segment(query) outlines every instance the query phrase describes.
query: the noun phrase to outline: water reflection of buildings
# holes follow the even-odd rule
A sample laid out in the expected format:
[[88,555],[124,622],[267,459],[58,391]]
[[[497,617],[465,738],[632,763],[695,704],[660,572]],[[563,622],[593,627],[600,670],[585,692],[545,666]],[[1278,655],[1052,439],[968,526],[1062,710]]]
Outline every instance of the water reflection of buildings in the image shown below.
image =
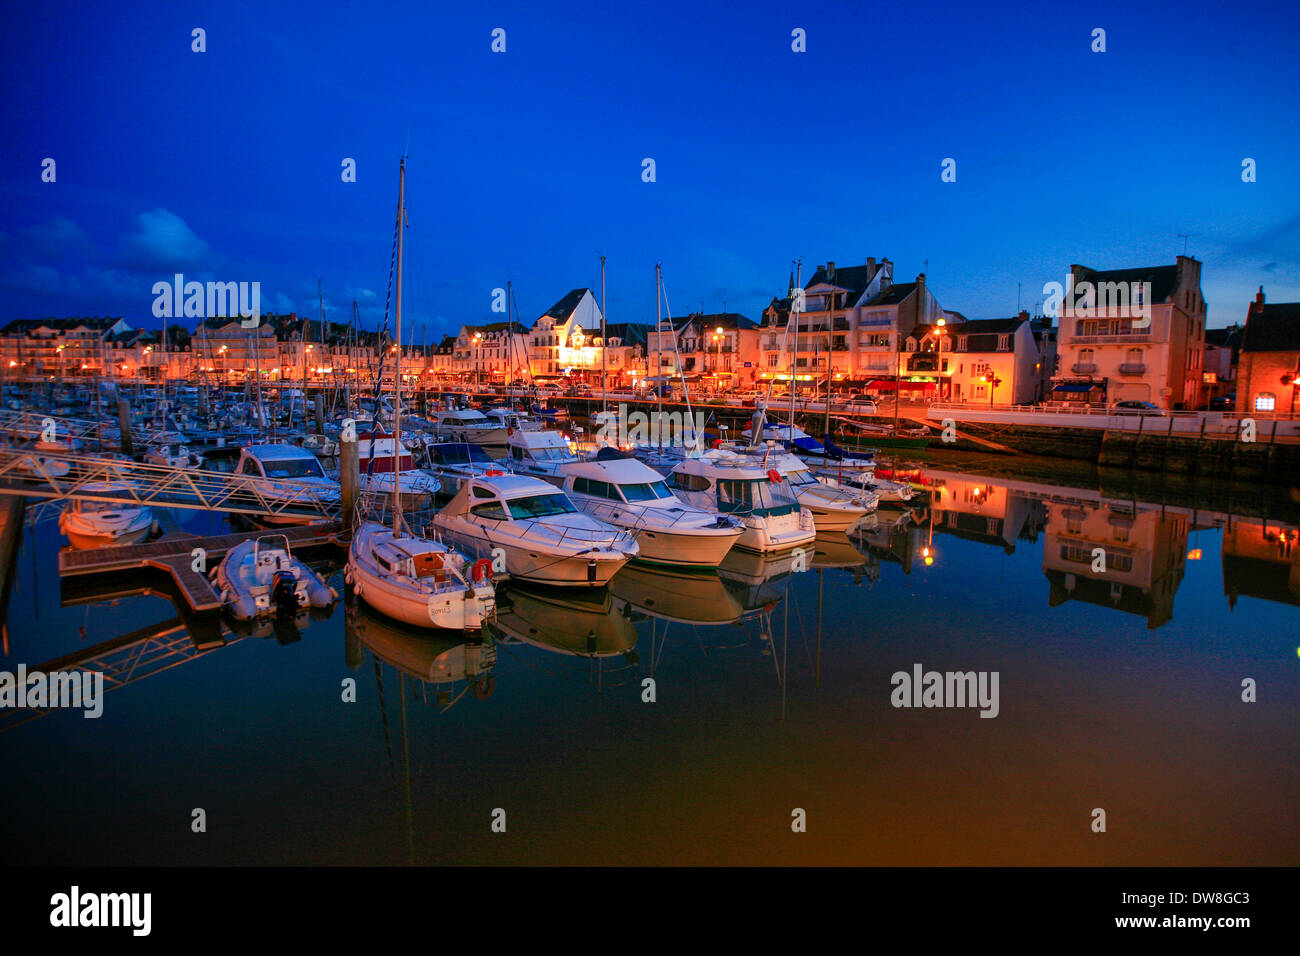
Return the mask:
[[[1096,490],[936,470],[925,472],[931,491],[930,514],[919,519],[922,536],[912,535],[911,548],[917,556],[932,554],[932,533],[955,536],[1013,552],[1016,540],[1043,540],[1042,569],[1049,582],[1049,605],[1055,607],[1072,599],[1145,617],[1149,628],[1157,628],[1172,619],[1175,595],[1182,582],[1189,557],[1203,558],[1191,537],[1197,529],[1221,529],[1224,592],[1233,606],[1240,595],[1300,605],[1300,532],[1295,524],[1239,516],[1216,510],[1115,498]],[[1104,555],[1104,571],[1097,559],[1098,548]]]
[[1049,604],[1053,607],[1072,599],[1112,607],[1145,617],[1149,628],[1157,628],[1172,618],[1174,598],[1185,572],[1189,523],[1187,515],[1139,505],[1105,502],[1099,505],[1067,501],[1050,502],[1043,554],[1043,569],[1050,583]]
[[1008,554],[1014,553],[1017,540],[1036,541],[1045,521],[1046,513],[1042,502],[980,477],[958,477],[945,480],[931,489],[930,520],[936,532],[977,542],[999,546]]
[[1240,595],[1282,603],[1300,604],[1300,529],[1256,519],[1236,519],[1223,531],[1223,585],[1230,607],[1234,608]]

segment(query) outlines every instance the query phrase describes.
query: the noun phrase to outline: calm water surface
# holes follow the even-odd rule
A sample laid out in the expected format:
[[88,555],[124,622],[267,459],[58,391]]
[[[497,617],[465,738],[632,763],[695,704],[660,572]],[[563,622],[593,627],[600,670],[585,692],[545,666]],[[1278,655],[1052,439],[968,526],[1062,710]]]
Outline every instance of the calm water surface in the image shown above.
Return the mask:
[[[164,593],[127,593],[152,581],[98,582],[90,592],[61,589],[55,555],[65,543],[52,519],[38,523],[24,539],[9,609],[5,671],[79,652],[125,680],[107,695],[100,720],[60,711],[21,723],[4,713],[0,741],[7,777],[2,832],[9,862],[50,864],[435,863],[1298,864],[1300,555],[1293,501],[1098,491],[1097,481],[1068,483],[947,471],[928,471],[933,497],[908,509],[883,506],[873,528],[821,538],[808,566],[733,555],[719,574],[677,574],[629,565],[607,590],[586,593],[503,587],[499,620],[481,643],[429,636],[340,601],[330,616],[278,634],[226,635],[227,644],[199,654]],[[998,672],[999,716],[983,720],[976,709],[907,709],[891,706],[891,674],[923,670]],[[219,516],[174,511],[168,521],[198,534],[222,531]],[[191,832],[192,809],[206,810],[207,833]],[[1242,679],[1256,681],[1258,703],[1242,703]],[[1093,808],[1106,810],[1107,832],[1091,832]],[[791,832],[793,809],[807,812],[807,833]],[[507,832],[491,832],[493,809],[505,810]],[[1092,571],[1095,547],[1106,549],[1107,572]],[[654,677],[656,702],[642,702],[645,677]],[[341,700],[347,678],[356,680],[356,703]]]

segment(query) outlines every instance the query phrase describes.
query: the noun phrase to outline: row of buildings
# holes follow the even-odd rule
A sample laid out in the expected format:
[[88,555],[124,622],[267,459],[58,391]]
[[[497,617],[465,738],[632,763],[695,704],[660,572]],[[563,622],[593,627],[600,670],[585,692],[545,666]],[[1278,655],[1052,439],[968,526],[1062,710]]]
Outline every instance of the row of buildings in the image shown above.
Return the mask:
[[197,328],[148,331],[119,318],[16,320],[0,329],[0,370],[15,378],[110,378],[140,381],[191,376],[239,382],[248,377],[313,384],[389,380],[400,356],[403,379],[438,384],[542,383],[638,390],[656,382],[683,379],[699,392],[729,392],[797,382],[801,394],[850,391],[905,400],[1004,404],[1148,402],[1170,410],[1230,406],[1243,413],[1295,414],[1300,383],[1300,303],[1267,304],[1262,287],[1240,326],[1207,331],[1200,261],[1180,255],[1172,265],[1102,271],[1074,264],[1062,296],[1039,314],[973,320],[941,306],[922,272],[913,281],[895,282],[892,260],[869,257],[860,265],[821,264],[800,288],[791,275],[785,298],[774,298],[756,320],[734,312],[696,313],[668,321],[603,323],[598,300],[589,288],[572,289],[528,327],[515,320],[465,326],[435,342],[397,344],[385,335],[291,315],[268,315],[252,330],[236,319],[205,319]]

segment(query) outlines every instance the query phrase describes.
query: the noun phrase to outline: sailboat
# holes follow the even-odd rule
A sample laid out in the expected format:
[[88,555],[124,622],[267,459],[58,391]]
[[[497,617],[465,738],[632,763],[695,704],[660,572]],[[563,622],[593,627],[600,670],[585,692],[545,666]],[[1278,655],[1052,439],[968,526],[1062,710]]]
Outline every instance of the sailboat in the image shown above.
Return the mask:
[[[404,528],[400,481],[392,486],[393,519],[391,528],[374,521],[363,521],[352,536],[345,576],[355,595],[376,610],[399,621],[418,626],[457,629],[478,629],[495,615],[495,593],[489,561],[479,561],[470,566],[465,556],[436,540],[418,535]],[[402,342],[402,231],[405,224],[404,194],[405,157],[399,167],[399,198],[396,227],[395,286],[396,342]],[[401,448],[401,349],[395,351],[393,448]]]

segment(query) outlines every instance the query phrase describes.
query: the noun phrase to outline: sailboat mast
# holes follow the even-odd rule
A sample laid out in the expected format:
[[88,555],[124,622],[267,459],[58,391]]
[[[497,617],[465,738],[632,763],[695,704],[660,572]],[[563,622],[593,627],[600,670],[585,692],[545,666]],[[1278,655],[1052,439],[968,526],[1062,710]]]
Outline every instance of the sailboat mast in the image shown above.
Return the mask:
[[795,293],[792,298],[791,319],[794,325],[793,333],[792,366],[790,385],[790,425],[789,438],[793,440],[795,420],[795,394],[797,385],[798,341],[800,306],[802,302],[802,294],[801,276],[802,262],[800,258],[797,264],[797,273]]
[[662,352],[661,325],[662,289],[661,264],[656,262],[656,315],[655,342],[656,364],[655,373],[651,380],[656,393],[657,421],[655,431],[657,438],[658,451],[662,452],[662,393],[659,380],[662,373]]
[[395,312],[397,349],[394,376],[395,400],[394,431],[393,496],[394,504],[393,535],[400,535],[401,508],[400,489],[401,410],[401,360],[402,338],[402,271],[403,249],[402,233],[404,224],[404,192],[405,156],[399,165],[399,199],[397,219],[396,280]]
[[607,367],[606,358],[608,343],[606,321],[606,301],[605,268],[606,258],[602,253],[600,257],[601,267],[601,352],[602,362],[601,366],[602,376],[601,384],[602,402],[602,425],[605,424],[603,416],[607,408]]

